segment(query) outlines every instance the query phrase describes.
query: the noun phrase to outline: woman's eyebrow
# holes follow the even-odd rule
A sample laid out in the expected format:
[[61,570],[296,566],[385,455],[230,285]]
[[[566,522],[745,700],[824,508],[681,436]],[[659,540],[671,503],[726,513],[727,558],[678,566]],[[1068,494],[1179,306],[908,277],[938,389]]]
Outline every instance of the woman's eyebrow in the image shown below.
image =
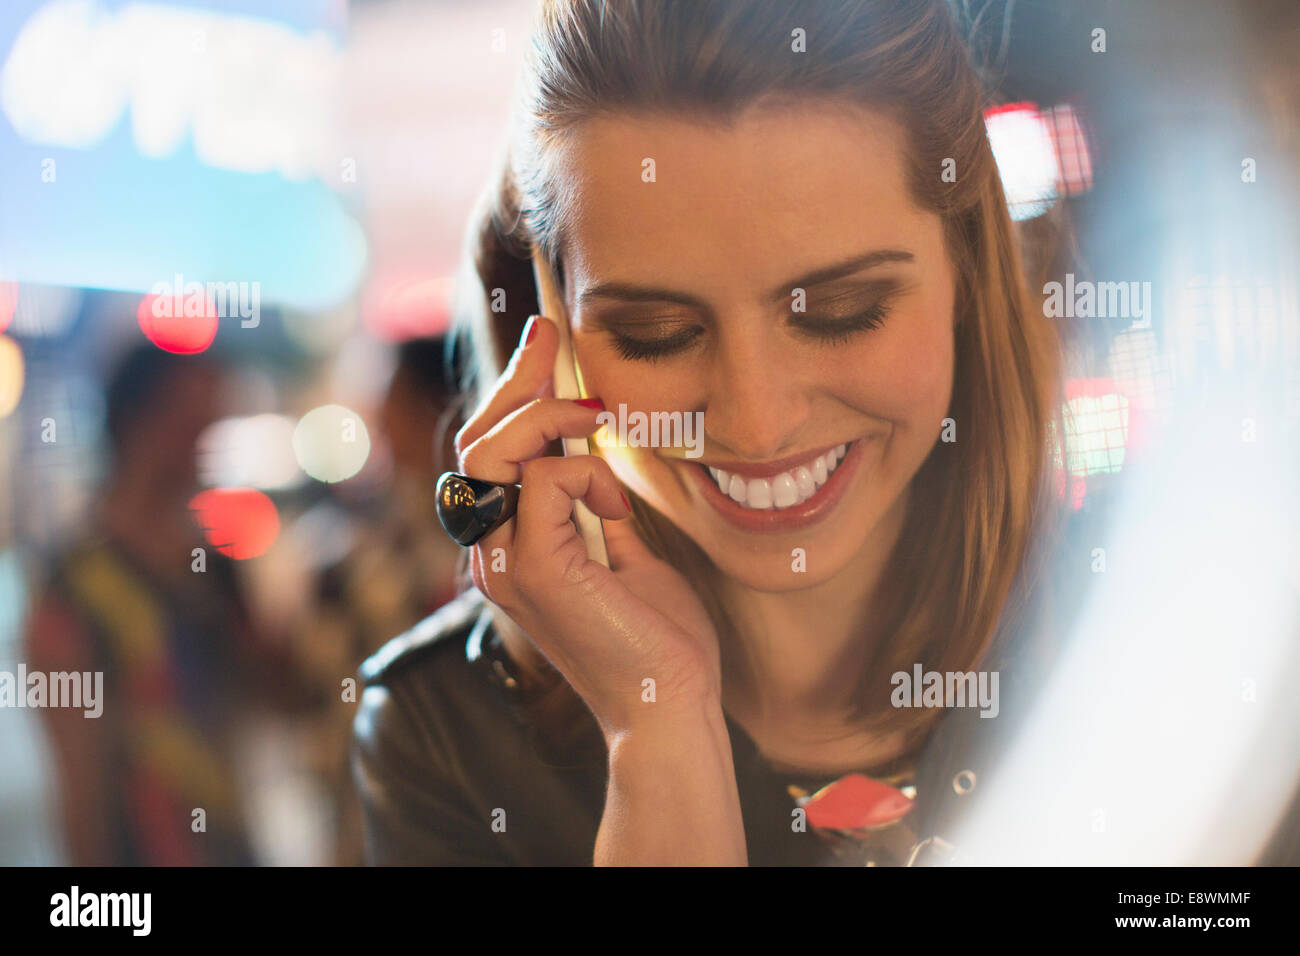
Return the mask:
[[790,296],[794,288],[806,288],[849,276],[875,266],[892,262],[912,262],[915,258],[911,252],[900,249],[882,249],[855,256],[833,265],[817,269],[777,286],[769,295],[770,299],[777,300]]
[[702,299],[685,293],[667,289],[644,286],[621,282],[599,282],[582,290],[578,297],[580,303],[596,298],[606,298],[629,302],[672,302],[704,310],[710,308]]
[[[888,262],[912,262],[915,257],[911,252],[899,249],[882,249],[854,256],[838,263],[817,269],[780,285],[768,295],[770,299],[777,300],[789,296],[793,288],[805,288],[845,277]],[[577,298],[580,303],[597,298],[615,299],[626,302],[670,302],[704,310],[711,308],[704,300],[684,292],[669,289],[616,282],[599,282],[583,290]]]

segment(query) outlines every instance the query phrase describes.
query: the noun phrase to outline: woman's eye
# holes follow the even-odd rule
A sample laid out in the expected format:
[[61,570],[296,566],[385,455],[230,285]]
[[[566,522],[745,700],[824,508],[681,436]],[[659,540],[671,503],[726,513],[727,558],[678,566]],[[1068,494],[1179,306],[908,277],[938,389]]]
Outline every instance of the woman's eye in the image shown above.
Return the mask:
[[859,333],[880,328],[887,312],[885,300],[880,300],[863,310],[842,318],[814,317],[801,317],[795,324],[804,333],[821,341],[829,343],[844,343]]
[[[859,333],[881,327],[888,310],[886,298],[881,298],[866,307],[844,316],[800,316],[794,324],[803,335],[830,344],[846,342]],[[689,326],[666,336],[648,337],[633,336],[618,330],[611,330],[614,345],[619,355],[626,360],[653,362],[686,351],[704,331],[700,326]]]
[[615,347],[622,357],[629,360],[653,361],[682,351],[690,345],[702,331],[697,327],[691,327],[665,337],[649,338],[639,338],[620,333],[613,333]]

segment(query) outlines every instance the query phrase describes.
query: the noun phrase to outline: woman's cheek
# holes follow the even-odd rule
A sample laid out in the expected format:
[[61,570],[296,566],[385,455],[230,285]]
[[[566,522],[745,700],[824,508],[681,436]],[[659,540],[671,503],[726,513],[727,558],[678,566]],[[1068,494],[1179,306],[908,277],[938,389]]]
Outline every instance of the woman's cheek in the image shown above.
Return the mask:
[[[688,409],[682,402],[682,398],[670,388],[657,388],[654,382],[635,382],[635,376],[625,375],[586,381],[590,394],[601,399],[607,411],[618,417],[622,405],[629,417],[638,412],[645,416],[657,412],[679,412]],[[633,422],[641,415],[628,419]]]
[[679,360],[656,363],[624,359],[611,347],[580,348],[580,359],[585,387],[589,395],[600,398],[608,411],[617,414],[620,404],[626,407],[628,413],[641,412],[648,415],[654,412],[687,411],[698,407],[700,390],[695,386],[700,375],[694,364]]
[[843,361],[836,377],[841,383],[840,391],[852,406],[870,416],[900,425],[908,425],[932,419],[935,431],[948,405],[953,373],[953,344],[951,328],[932,316],[914,313],[889,316],[886,326],[866,336],[857,348],[843,351]]

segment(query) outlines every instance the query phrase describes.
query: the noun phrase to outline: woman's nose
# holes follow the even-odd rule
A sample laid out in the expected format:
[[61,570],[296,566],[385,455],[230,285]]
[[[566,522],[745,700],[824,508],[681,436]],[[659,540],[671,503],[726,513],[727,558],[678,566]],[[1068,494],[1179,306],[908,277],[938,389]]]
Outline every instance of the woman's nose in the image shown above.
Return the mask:
[[710,387],[703,421],[708,436],[736,456],[755,461],[769,460],[788,453],[805,423],[808,406],[803,379],[798,370],[790,365],[788,352],[783,352],[778,336],[761,333],[723,343],[710,376]]

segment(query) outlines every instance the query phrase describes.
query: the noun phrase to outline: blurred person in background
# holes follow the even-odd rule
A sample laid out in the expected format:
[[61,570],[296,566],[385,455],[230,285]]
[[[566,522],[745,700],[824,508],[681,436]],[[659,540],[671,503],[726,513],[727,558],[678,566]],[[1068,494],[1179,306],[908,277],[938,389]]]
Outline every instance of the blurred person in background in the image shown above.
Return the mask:
[[[376,633],[398,634],[456,596],[455,572],[462,553],[446,536],[437,519],[434,490],[439,476],[456,465],[452,440],[459,425],[460,399],[445,359],[445,337],[412,339],[399,346],[397,365],[380,412],[381,428],[389,443],[393,462],[392,492],[386,501],[387,512],[372,541],[363,542],[354,556],[358,573],[369,580],[369,593],[357,593],[358,600],[368,599],[370,618],[358,626],[366,655],[374,650]],[[387,607],[377,601],[376,590],[395,581]]]
[[[208,545],[187,505],[197,490],[195,443],[201,431],[215,419],[223,370],[208,357],[173,355],[149,345],[132,351],[119,365],[106,391],[106,425],[111,461],[88,528],[53,561],[43,592],[35,599],[26,635],[28,668],[41,671],[103,671],[103,715],[92,719],[75,709],[46,708],[42,711],[56,765],[68,862],[75,865],[158,865],[243,864],[253,863],[232,762],[232,726],[245,696],[256,689],[242,675],[269,675],[262,662],[250,669],[245,655],[258,653],[230,561]],[[206,572],[195,573],[192,551],[205,549]]]
[[445,357],[445,337],[411,339],[398,346],[396,366],[377,417],[391,453],[392,480],[376,511],[355,525],[355,542],[343,558],[320,570],[314,604],[302,618],[296,643],[307,673],[320,689],[318,773],[326,791],[336,800],[337,865],[362,863],[360,806],[350,780],[348,750],[354,706],[337,707],[340,674],[353,675],[361,662],[392,637],[402,633],[455,597],[462,552],[446,535],[438,521],[434,492],[439,475],[456,465],[452,439],[460,422],[460,398]]

